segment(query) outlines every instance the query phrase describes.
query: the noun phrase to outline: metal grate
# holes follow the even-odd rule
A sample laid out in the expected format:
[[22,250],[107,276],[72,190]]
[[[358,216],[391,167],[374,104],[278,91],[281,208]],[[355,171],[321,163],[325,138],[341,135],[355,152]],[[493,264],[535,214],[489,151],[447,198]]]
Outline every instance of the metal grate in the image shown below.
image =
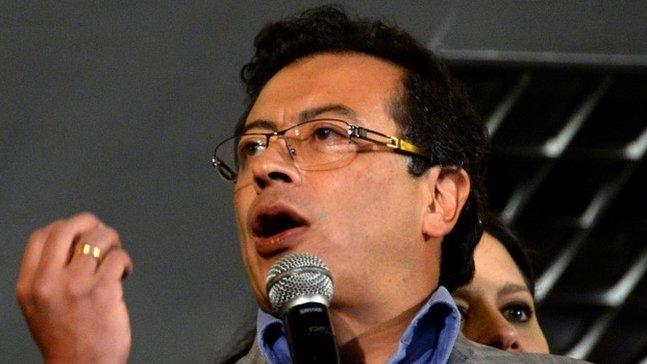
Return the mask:
[[488,180],[491,207],[520,234],[534,252],[533,265],[538,274],[537,289],[538,313],[553,352],[598,362],[632,363],[647,362],[647,188],[647,87],[647,72],[643,69],[599,68],[571,66],[567,69],[509,63],[496,65],[482,62],[476,65],[454,62],[452,68],[456,76],[464,82],[478,111],[486,121],[492,140],[492,154]]

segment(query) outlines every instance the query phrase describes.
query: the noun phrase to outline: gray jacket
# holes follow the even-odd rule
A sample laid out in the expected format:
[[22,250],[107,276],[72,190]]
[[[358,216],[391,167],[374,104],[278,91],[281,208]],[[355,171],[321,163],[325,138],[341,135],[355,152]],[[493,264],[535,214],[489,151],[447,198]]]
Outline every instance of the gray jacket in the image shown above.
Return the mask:
[[[476,343],[470,341],[460,334],[457,339],[453,348],[448,362],[449,364],[466,363],[517,363],[521,364],[530,363],[586,363],[572,358],[541,354],[514,354]],[[239,360],[237,364],[266,364],[255,341],[248,354]]]

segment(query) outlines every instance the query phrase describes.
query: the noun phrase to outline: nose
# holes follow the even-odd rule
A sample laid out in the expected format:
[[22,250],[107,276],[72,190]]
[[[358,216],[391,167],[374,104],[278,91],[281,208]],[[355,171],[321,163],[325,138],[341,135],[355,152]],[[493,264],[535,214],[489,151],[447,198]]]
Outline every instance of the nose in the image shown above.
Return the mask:
[[270,186],[281,184],[290,184],[299,183],[301,180],[300,170],[296,167],[293,157],[294,155],[293,148],[285,138],[279,137],[274,138],[268,144],[266,150],[259,156],[250,161],[249,167],[252,173],[254,187],[257,193]]
[[512,323],[506,320],[498,310],[493,310],[483,314],[486,315],[487,324],[483,326],[482,331],[477,342],[503,350],[513,352],[523,351],[519,341],[519,335],[517,330]]

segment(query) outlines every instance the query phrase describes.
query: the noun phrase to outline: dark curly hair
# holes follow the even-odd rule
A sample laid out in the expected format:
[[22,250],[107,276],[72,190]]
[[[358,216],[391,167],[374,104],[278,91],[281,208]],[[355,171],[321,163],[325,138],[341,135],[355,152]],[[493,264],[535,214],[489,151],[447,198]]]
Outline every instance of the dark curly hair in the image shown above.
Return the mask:
[[305,11],[298,16],[267,25],[258,33],[254,43],[256,51],[251,61],[242,68],[241,77],[247,92],[246,108],[236,128],[236,134],[241,133],[247,116],[263,87],[281,69],[302,58],[323,53],[341,53],[354,52],[366,54],[388,61],[403,68],[402,90],[391,106],[391,113],[403,136],[424,149],[434,160],[411,157],[409,168],[411,175],[420,176],[433,165],[457,166],[466,170],[470,177],[472,190],[455,227],[442,241],[440,283],[451,291],[469,281],[474,273],[473,250],[481,234],[480,217],[485,198],[483,179],[488,150],[486,133],[483,124],[471,107],[463,90],[450,76],[446,69],[430,51],[401,29],[379,21],[363,20],[353,20],[338,6],[324,6]]

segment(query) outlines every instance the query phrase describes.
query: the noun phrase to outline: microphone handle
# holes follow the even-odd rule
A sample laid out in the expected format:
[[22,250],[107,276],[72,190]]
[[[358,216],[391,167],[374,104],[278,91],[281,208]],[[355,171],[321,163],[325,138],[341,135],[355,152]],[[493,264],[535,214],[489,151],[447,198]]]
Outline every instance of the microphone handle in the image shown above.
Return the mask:
[[334,334],[330,320],[328,310],[326,306],[317,302],[310,302],[293,306],[284,317],[284,321],[292,358],[294,364],[315,364],[319,363],[332,364],[336,364],[340,362]]

